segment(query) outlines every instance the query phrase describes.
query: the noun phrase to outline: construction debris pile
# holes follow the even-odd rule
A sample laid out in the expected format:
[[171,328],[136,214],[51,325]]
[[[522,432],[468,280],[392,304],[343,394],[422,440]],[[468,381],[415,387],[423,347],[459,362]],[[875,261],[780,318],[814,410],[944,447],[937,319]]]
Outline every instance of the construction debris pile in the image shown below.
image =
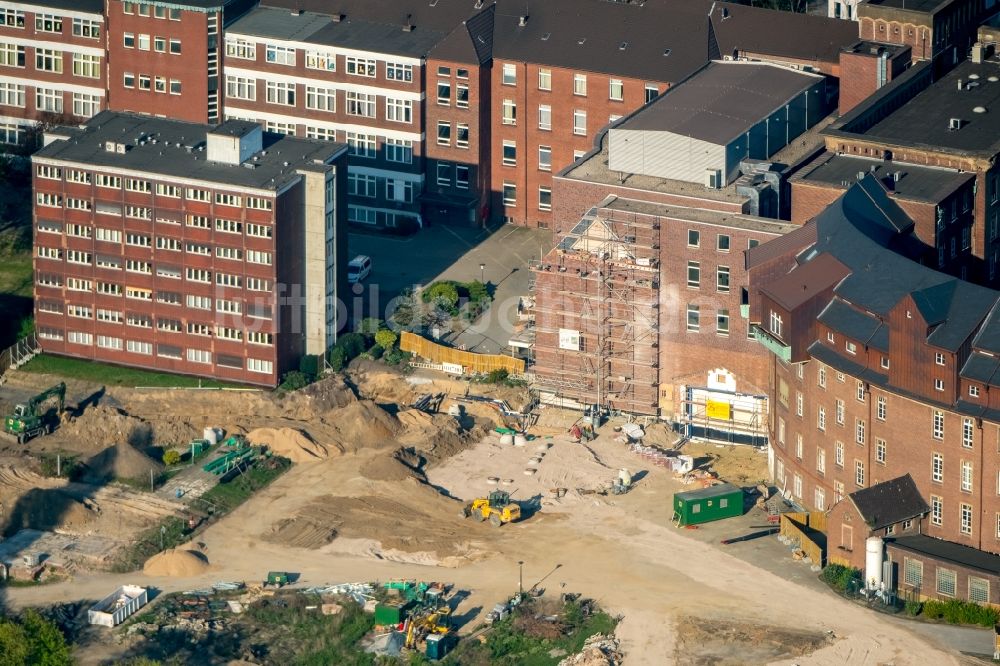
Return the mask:
[[620,641],[613,636],[601,634],[594,634],[585,641],[582,651],[576,654],[566,657],[559,662],[559,666],[618,666],[623,663],[624,655],[620,648]]

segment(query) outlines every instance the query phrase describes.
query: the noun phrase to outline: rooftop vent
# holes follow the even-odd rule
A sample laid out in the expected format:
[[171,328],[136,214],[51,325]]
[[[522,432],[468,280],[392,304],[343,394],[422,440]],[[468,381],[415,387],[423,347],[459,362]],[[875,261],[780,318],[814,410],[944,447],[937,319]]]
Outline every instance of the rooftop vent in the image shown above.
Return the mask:
[[957,90],[961,91],[964,90],[964,82],[962,78],[958,78],[957,81]]
[[545,32],[541,38],[542,41],[548,41],[551,36],[551,32]]
[[995,82],[1000,81],[1000,78],[994,75],[992,75],[987,78],[987,81],[991,82]]
[[300,8],[292,8],[289,13],[293,16],[300,16],[303,14],[303,10]]
[[336,23],[343,21],[346,17],[344,14],[339,13],[335,13],[330,15],[332,21]]
[[519,17],[518,24],[521,28],[522,27],[526,26],[528,21],[528,15],[522,15],[520,16]]
[[959,118],[949,118],[949,124],[948,129],[952,131],[959,130],[963,127],[963,121]]
[[622,51],[626,50],[628,46],[628,42],[626,41],[622,41],[619,46],[619,50],[623,50]]
[[438,0],[431,0],[430,2],[430,6],[433,7],[437,6]]
[[721,11],[721,16],[723,20],[730,18],[730,14],[728,10],[728,8],[723,7]]
[[981,106],[977,106],[973,108],[973,112],[978,114],[982,114],[987,112],[987,111],[986,107]]
[[578,39],[578,45],[583,45],[586,41],[587,37],[583,37]]
[[672,49],[668,48],[664,50],[663,55],[664,56],[668,56],[671,54],[671,50]]
[[969,74],[968,78],[971,80],[977,80],[980,78],[978,74],[974,73],[970,74]]
[[892,177],[894,182],[899,182],[903,175],[903,171],[897,171],[893,172]]
[[476,0],[475,4],[474,5],[474,9],[478,9],[477,10],[482,8],[484,3],[483,0]]

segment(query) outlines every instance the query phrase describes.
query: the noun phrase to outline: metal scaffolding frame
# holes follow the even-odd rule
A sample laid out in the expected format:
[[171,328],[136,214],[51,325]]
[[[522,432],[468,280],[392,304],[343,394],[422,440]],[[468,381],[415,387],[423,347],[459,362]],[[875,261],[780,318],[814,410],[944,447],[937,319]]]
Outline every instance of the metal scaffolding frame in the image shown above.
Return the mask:
[[[658,371],[659,300],[660,267],[659,260],[659,223],[642,221],[629,212],[591,209],[546,257],[530,266],[535,275],[536,331],[536,373],[540,387],[571,397],[579,402],[615,411],[648,414],[657,413],[659,380]],[[545,343],[569,320],[578,320],[580,345],[579,350]]]

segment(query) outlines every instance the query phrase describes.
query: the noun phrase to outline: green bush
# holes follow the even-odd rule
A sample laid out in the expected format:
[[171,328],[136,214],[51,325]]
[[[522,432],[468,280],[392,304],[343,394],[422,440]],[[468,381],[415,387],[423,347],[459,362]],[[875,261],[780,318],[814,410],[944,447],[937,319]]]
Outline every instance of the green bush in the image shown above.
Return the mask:
[[831,564],[824,568],[819,577],[829,585],[842,592],[846,592],[853,581],[862,579],[862,575],[860,570],[836,564]]
[[381,345],[376,344],[367,352],[370,357],[374,360],[380,359],[383,355],[385,351]]
[[338,338],[335,348],[339,348],[343,350],[345,364],[361,355],[369,346],[364,336],[358,333],[348,333]]
[[980,606],[979,604],[952,599],[947,601],[927,600],[922,604],[922,616],[928,619],[941,620],[951,624],[957,624],[976,625],[988,627],[994,626],[1000,619],[1000,615],[997,610],[991,607]]
[[361,320],[356,327],[356,332],[367,337],[372,338],[376,336],[376,335],[383,326],[383,322],[379,319],[374,317],[369,317]]
[[306,374],[300,370],[298,371],[290,371],[284,375],[280,388],[286,391],[294,391],[303,388],[311,383],[312,379]]
[[331,368],[334,372],[338,372],[344,368],[347,362],[345,351],[342,347],[335,346],[328,354],[328,362]]
[[919,601],[914,600],[910,600],[905,602],[904,606],[904,610],[907,615],[914,617],[918,615],[922,612],[923,608],[923,604]]
[[306,354],[301,357],[299,365],[299,371],[307,377],[310,381],[314,381],[317,376],[319,376],[321,368],[321,358],[317,355]]
[[486,376],[486,382],[493,384],[500,384],[505,382],[509,376],[509,371],[503,368],[500,368],[489,371]]
[[477,280],[465,284],[468,291],[470,301],[474,303],[487,300],[489,299],[489,293],[486,285]]
[[382,347],[384,349],[389,349],[394,347],[397,341],[398,337],[393,331],[386,329],[382,329],[375,333],[374,338],[378,346]]
[[458,290],[455,284],[451,282],[438,282],[427,288],[428,299],[442,303],[448,309],[454,308],[457,305],[459,298]]
[[173,449],[168,449],[170,450],[165,451],[162,457],[163,464],[167,466],[172,466],[178,464],[181,460],[181,454],[177,451]]

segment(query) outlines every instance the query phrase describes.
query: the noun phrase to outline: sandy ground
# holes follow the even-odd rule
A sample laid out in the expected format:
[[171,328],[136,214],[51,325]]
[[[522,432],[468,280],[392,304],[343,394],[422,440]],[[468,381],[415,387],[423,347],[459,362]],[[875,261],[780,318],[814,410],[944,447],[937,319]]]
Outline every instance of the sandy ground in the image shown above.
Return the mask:
[[[207,395],[193,407],[199,414],[222,413],[237,427],[295,427],[337,454],[298,464],[258,495],[196,537],[209,564],[207,572],[191,576],[150,577],[140,572],[127,575],[78,573],[71,583],[8,589],[6,602],[18,606],[100,598],[122,583],[148,585],[163,592],[200,588],[219,580],[260,581],[270,569],[298,572],[302,586],[400,577],[447,581],[471,592],[460,612],[485,612],[517,589],[519,561],[524,563],[524,585],[584,593],[624,618],[619,630],[629,665],[690,664],[781,660],[801,664],[946,664],[956,659],[893,622],[854,605],[821,588],[807,587],[755,566],[671,526],[670,494],[684,486],[661,467],[648,468],[606,429],[588,447],[573,443],[561,432],[522,447],[504,446],[472,418],[461,427],[448,416],[436,416],[437,425],[415,416],[379,422],[380,437],[367,437],[361,423],[337,420],[338,409],[358,409],[353,398],[339,389],[277,405],[252,394],[226,407],[221,396]],[[460,518],[461,502],[498,487],[487,480],[492,476],[526,505],[526,520],[496,528]],[[123,397],[129,413],[176,419],[191,398],[173,404],[161,393]],[[402,404],[423,391],[420,385],[392,376],[376,377],[382,392],[367,393],[361,380],[362,397],[386,405],[390,394]],[[583,492],[611,482],[624,466],[640,480],[626,496],[603,496]],[[83,664],[116,658],[116,646],[105,638],[80,654]],[[758,474],[753,457],[735,464],[750,478]],[[567,488],[564,498],[555,499],[553,488]],[[752,651],[739,652],[743,641],[752,641]]]

